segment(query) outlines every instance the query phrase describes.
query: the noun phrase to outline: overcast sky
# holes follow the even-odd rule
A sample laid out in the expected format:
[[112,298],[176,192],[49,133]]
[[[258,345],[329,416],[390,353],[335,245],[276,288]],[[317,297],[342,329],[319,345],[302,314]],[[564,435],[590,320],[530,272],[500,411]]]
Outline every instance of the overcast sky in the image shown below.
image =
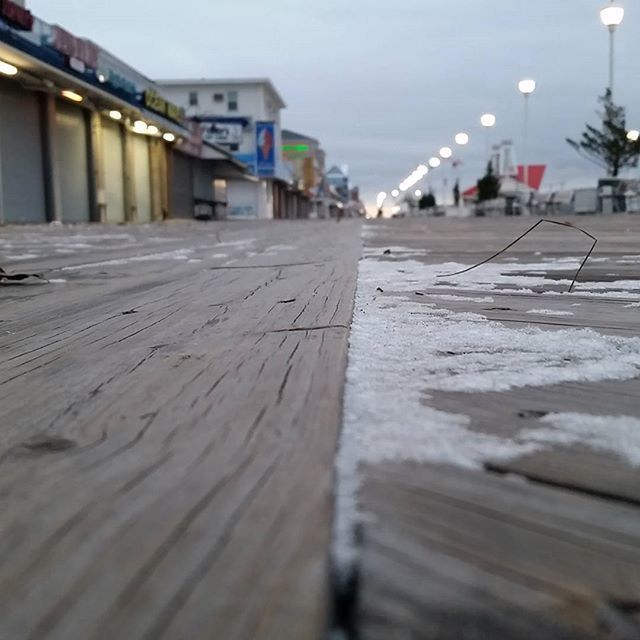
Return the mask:
[[[499,117],[493,142],[510,137],[518,144],[522,139],[522,98],[516,91],[517,80],[531,75],[540,87],[531,100],[530,161],[549,164],[546,186],[588,184],[600,172],[569,149],[564,137],[579,135],[586,120],[595,121],[596,98],[607,85],[608,36],[597,15],[605,0],[256,0],[157,0],[153,2],[65,0],[26,0],[35,15],[95,41],[150,77],[270,77],[289,106],[281,118],[285,127],[319,138],[331,164],[348,164],[354,183],[359,183],[368,200],[379,190],[389,190],[463,129],[472,136],[472,143],[463,151],[463,188],[475,182],[484,167],[484,134],[479,124],[480,113],[491,110]],[[640,127],[640,12],[635,1],[626,0],[627,17],[617,33],[616,101],[628,107],[628,126]]]

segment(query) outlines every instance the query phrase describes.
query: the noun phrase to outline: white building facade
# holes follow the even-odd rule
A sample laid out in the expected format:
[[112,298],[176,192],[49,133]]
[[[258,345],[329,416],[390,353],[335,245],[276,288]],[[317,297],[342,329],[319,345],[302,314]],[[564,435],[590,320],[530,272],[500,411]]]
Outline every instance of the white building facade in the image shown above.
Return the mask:
[[217,80],[211,79],[190,80],[158,80],[159,85],[165,98],[185,109],[186,116],[195,118],[202,123],[204,140],[221,146],[248,167],[250,171],[258,180],[229,180],[227,186],[228,216],[234,218],[264,218],[285,217],[285,193],[289,182],[282,156],[281,113],[286,104],[269,79],[262,78]]

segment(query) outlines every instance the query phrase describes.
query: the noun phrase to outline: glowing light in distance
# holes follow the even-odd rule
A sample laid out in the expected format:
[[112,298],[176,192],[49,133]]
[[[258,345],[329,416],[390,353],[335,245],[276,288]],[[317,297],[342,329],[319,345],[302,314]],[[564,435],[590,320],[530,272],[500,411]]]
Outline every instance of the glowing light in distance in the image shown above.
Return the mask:
[[399,190],[397,189],[393,189],[391,193],[392,197],[397,198],[400,194]]
[[118,121],[122,119],[122,115],[120,111],[115,110],[111,110],[110,112],[109,110],[109,117],[113,119]]
[[147,133],[150,135],[157,135],[159,132],[159,130],[157,126],[153,125],[149,125],[147,128]]
[[136,121],[135,121],[133,126],[134,130],[138,133],[146,133],[148,128],[147,124],[144,121],[138,120]]
[[387,193],[383,191],[378,194],[376,202],[377,202],[377,207],[380,208],[384,203],[387,197]]
[[6,62],[0,60],[0,73],[7,76],[15,76],[18,72],[18,68],[13,65]]
[[401,208],[399,205],[394,205],[396,206],[392,207],[391,212],[392,214],[396,214],[400,212]]
[[457,145],[463,146],[469,143],[469,136],[467,133],[461,132],[455,136],[455,141]]
[[422,191],[419,189],[418,188],[415,192],[415,196],[418,198],[420,198],[422,195]]
[[436,157],[432,157],[429,161],[429,165],[433,168],[436,168],[440,166],[442,164],[441,163],[440,159]]
[[518,84],[518,89],[522,94],[526,95],[530,95],[535,91],[536,87],[536,82],[531,79],[522,79]]
[[495,126],[496,122],[496,118],[495,115],[488,113],[482,115],[480,120],[483,127],[491,127]]
[[71,90],[62,90],[61,93],[62,96],[74,102],[75,102],[79,103],[83,101],[83,97],[79,94]]
[[440,156],[444,159],[448,159],[452,157],[453,153],[452,149],[449,147],[447,147],[446,146],[441,148],[439,152]]
[[624,18],[625,11],[623,7],[611,4],[605,7],[600,11],[600,17],[604,26],[609,27],[616,27],[620,25]]
[[162,135],[163,139],[168,142],[174,142],[176,138],[174,134],[169,132],[167,132]]
[[632,142],[637,142],[640,138],[640,131],[636,130],[630,130],[627,134],[627,139]]

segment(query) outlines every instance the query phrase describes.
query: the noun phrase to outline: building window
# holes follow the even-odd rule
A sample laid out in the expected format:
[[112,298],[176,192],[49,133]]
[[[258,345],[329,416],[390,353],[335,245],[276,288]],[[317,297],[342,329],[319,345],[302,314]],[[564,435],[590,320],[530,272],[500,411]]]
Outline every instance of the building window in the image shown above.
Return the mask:
[[227,101],[228,111],[238,111],[238,91],[228,91]]
[[229,150],[232,152],[237,152],[239,149],[239,145],[236,143],[233,143],[229,144]]
[[189,92],[189,106],[198,106],[198,93],[194,91],[195,92]]
[[214,93],[213,96],[213,101],[216,103],[220,103],[224,102],[224,94],[222,93]]

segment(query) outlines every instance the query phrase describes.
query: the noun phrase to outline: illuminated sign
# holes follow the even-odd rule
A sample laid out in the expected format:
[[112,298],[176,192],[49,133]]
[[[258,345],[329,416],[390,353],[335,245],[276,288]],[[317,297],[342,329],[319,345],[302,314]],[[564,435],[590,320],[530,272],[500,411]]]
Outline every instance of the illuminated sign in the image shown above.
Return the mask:
[[183,120],[185,116],[184,110],[181,108],[169,102],[163,98],[154,90],[146,90],[143,95],[144,106],[153,111],[165,116],[174,121],[179,122]]
[[72,68],[78,68],[78,61],[92,69],[96,69],[98,65],[98,47],[92,42],[86,39],[78,38],[57,25],[52,27],[49,43],[52,47],[61,53],[65,54],[69,59],[74,61]]
[[283,144],[282,148],[284,152],[305,153],[309,151],[309,145],[305,144]]
[[30,11],[18,5],[10,0],[0,0],[0,15],[14,27],[22,30],[31,31],[34,23],[34,18]]

